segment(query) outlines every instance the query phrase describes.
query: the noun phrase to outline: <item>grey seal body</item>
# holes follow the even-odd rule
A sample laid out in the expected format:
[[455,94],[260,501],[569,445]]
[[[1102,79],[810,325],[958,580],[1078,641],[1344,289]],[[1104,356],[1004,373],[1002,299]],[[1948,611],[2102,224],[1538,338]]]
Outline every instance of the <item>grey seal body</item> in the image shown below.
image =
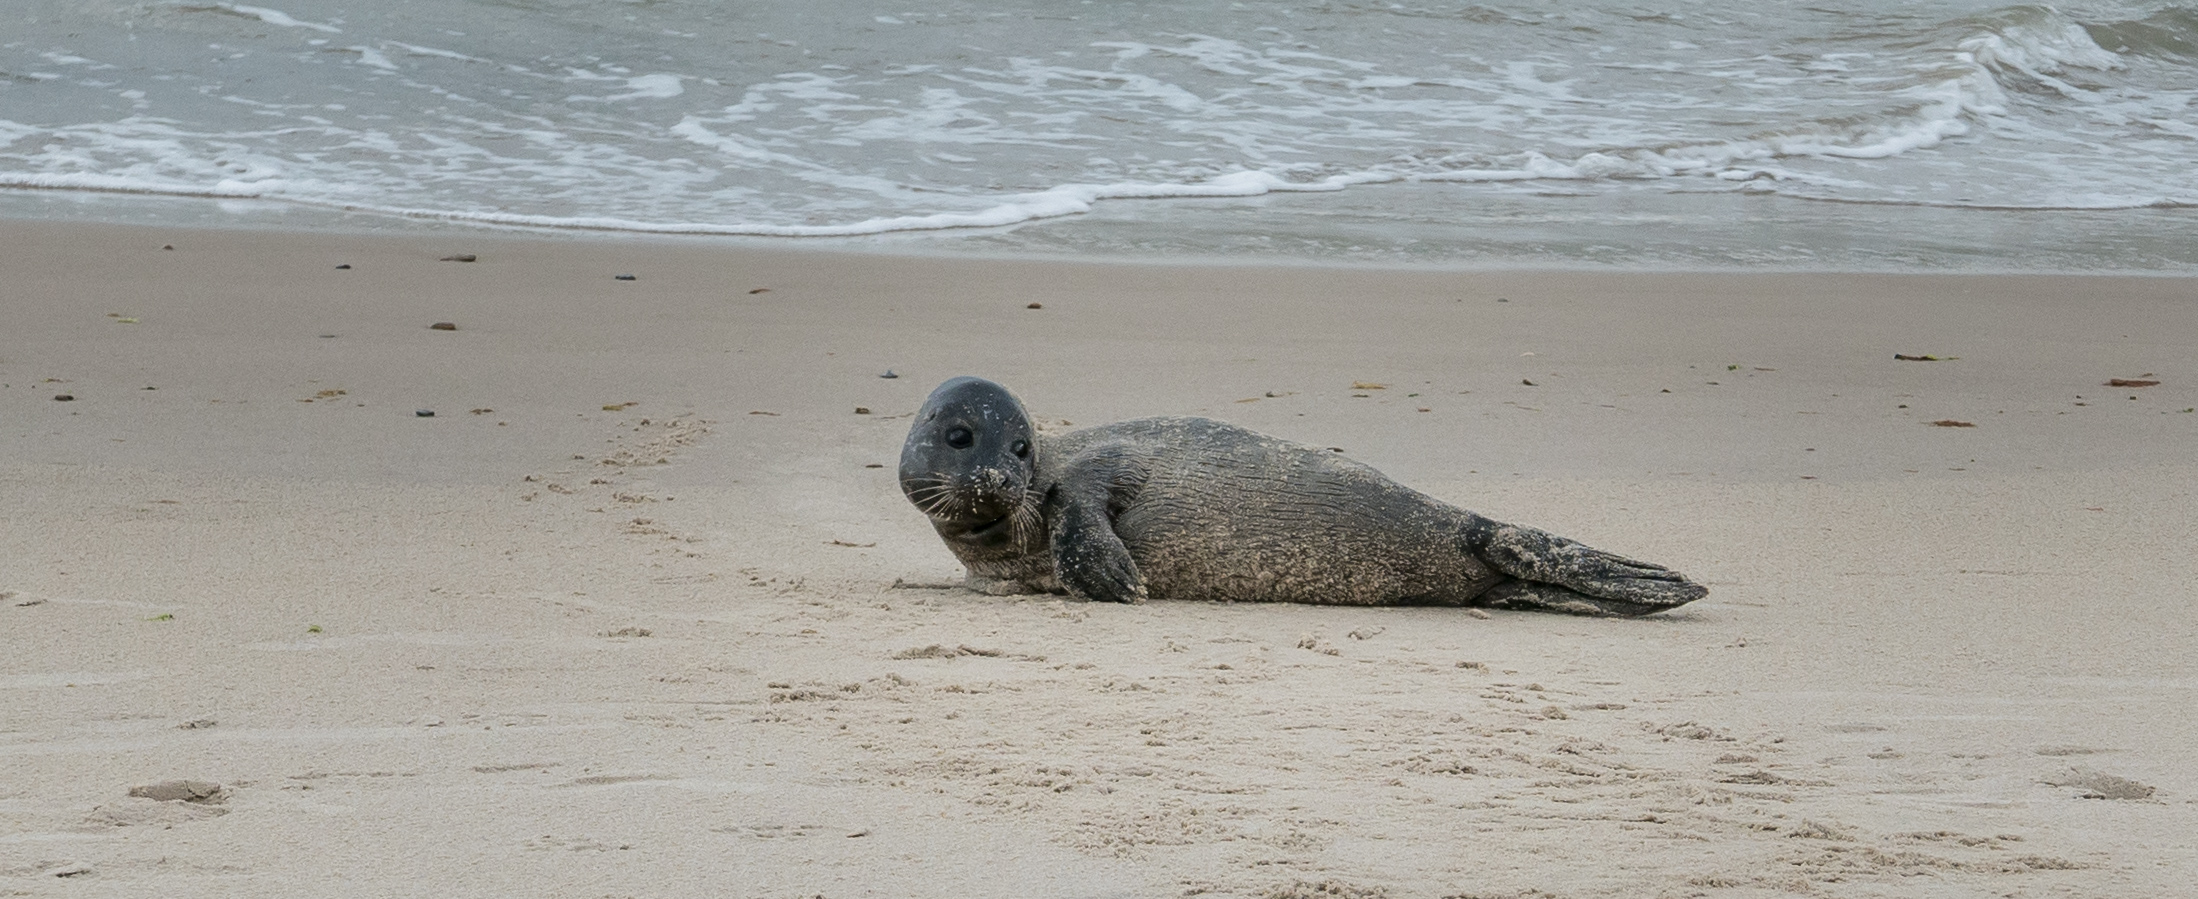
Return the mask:
[[1218,421],[1184,417],[1136,419],[1054,435],[1038,435],[1018,402],[1001,386],[975,377],[942,383],[917,414],[899,466],[902,488],[969,572],[969,586],[988,592],[1065,592],[1089,600],[1135,602],[1148,598],[1359,605],[1470,605],[1630,617],[1662,611],[1703,597],[1707,589],[1663,567],[1614,556],[1538,530],[1493,521],[1402,486],[1363,463]]

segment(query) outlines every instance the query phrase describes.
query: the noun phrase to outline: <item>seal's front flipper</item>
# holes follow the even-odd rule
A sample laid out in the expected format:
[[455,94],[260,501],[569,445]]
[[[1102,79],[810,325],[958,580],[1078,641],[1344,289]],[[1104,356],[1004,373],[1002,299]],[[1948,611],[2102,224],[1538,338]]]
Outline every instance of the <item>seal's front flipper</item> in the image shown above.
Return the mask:
[[1064,477],[1049,489],[1045,500],[1056,579],[1073,596],[1093,601],[1140,603],[1149,596],[1128,548],[1114,531],[1111,515],[1120,494],[1134,494],[1144,478],[1138,454],[1121,445],[1103,444],[1085,449],[1063,466]]
[[1070,594],[1086,600],[1131,603],[1144,602],[1147,593],[1132,557],[1104,514],[1104,505],[1092,506],[1083,502],[1069,501],[1058,507],[1052,524],[1051,547],[1057,579]]
[[[1474,555],[1489,566],[1520,581],[1560,587],[1585,599],[1615,604],[1611,609],[1587,614],[1638,615],[1682,605],[1705,596],[1708,589],[1667,568],[1611,554],[1536,529],[1490,521],[1476,517],[1467,534],[1467,545]],[[1490,594],[1511,585],[1503,584],[1491,589]]]

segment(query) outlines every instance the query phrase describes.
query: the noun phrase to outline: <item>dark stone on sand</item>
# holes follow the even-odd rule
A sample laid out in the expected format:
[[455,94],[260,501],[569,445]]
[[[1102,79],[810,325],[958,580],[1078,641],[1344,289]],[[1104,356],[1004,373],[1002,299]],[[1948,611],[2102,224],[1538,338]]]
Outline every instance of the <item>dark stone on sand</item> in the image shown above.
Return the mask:
[[467,253],[465,254],[457,254],[441,257],[439,261],[469,263],[477,261],[477,256],[474,254]]
[[1043,309],[1042,304],[1037,302],[1032,302],[1025,307],[1028,309]]
[[871,414],[871,410],[867,407],[857,406],[854,411],[856,415],[867,415]]
[[70,402],[76,399],[72,394],[57,394],[53,399],[58,402]]
[[172,251],[176,248],[171,244],[166,244],[168,245],[163,245],[162,250],[167,251]]
[[631,274],[619,274],[614,276],[614,280],[625,281],[633,281],[637,280],[636,276]]
[[349,270],[353,267],[349,264],[339,264],[334,267],[339,270]]
[[454,331],[458,329],[454,322],[438,322],[431,325],[429,329],[444,331]]
[[436,413],[430,409],[420,409],[415,412],[416,417],[426,418],[427,417],[434,417]]
[[889,369],[878,377],[884,379],[896,379],[900,377],[897,373]]

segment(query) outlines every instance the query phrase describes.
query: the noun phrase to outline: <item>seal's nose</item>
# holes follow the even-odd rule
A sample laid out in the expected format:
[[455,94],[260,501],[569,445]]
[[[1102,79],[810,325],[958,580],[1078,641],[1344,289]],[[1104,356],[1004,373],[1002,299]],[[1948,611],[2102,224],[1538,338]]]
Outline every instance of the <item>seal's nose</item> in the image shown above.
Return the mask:
[[1009,473],[1001,469],[988,467],[975,469],[961,474],[955,478],[956,485],[959,489],[987,493],[1004,491],[1010,487],[1012,479]]
[[994,468],[983,468],[960,475],[955,481],[955,487],[964,507],[975,517],[991,518],[1007,514],[1019,503],[1021,491],[1009,472]]

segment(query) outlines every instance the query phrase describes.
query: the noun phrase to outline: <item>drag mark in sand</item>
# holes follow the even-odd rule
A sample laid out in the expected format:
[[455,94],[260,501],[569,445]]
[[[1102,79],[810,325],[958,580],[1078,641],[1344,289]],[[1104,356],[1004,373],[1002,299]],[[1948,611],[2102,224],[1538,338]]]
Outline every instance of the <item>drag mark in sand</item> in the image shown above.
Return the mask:
[[2130,779],[2107,773],[2082,769],[2075,769],[2064,774],[2046,779],[2044,783],[2051,786],[2076,788],[2081,798],[2090,799],[2125,800],[2150,800],[2156,791],[2155,787]]
[[[1973,888],[2080,867],[2007,835],[1927,841],[1878,832],[1840,812],[1877,787],[1793,752],[1788,738],[1707,721],[1665,718],[1656,711],[1667,699],[1576,676],[1426,659],[1391,636],[1427,626],[1332,624],[1349,639],[1210,636],[1216,618],[1243,619],[1240,610],[1155,606],[1116,614],[1181,618],[1153,645],[1113,643],[1125,631],[1060,600],[1019,601],[966,594],[907,604],[929,634],[946,635],[951,621],[968,621],[971,639],[995,630],[1046,649],[1043,659],[951,639],[928,640],[846,668],[876,675],[774,682],[753,722],[794,738],[850,747],[863,784],[959,799],[971,820],[1016,822],[1086,854],[1191,866],[1210,873],[1194,887],[1221,895],[1282,895],[1325,882],[1382,890],[1385,870],[1424,863],[1372,834],[1410,834],[1418,846],[1449,845],[1461,870],[1457,895],[1516,895],[1552,884],[1506,877],[1500,860],[1475,856],[1476,834],[1501,834],[1506,851],[1579,859],[1635,886],[1689,891],[1711,888],[1812,892],[1836,883],[1900,884],[1920,874]],[[1691,866],[1669,852],[1677,845],[1715,847]],[[1318,609],[1298,618],[1351,623],[1350,614]],[[1618,895],[1567,889],[1557,895]],[[1896,753],[1875,763],[1904,765]]]
[[[609,446],[599,457],[576,453],[570,461],[580,464],[547,473],[528,474],[522,481],[530,487],[519,494],[520,501],[531,502],[541,499],[544,491],[554,496],[569,497],[589,513],[604,513],[614,504],[639,505],[674,501],[676,497],[652,492],[647,476],[651,469],[672,464],[681,452],[698,444],[712,433],[713,422],[695,417],[691,412],[665,417],[646,417],[615,423],[613,432],[603,441]],[[619,525],[622,533],[691,545],[699,539],[673,531],[653,517],[631,517]],[[641,404],[638,400],[601,405],[602,411],[620,411]],[[685,557],[698,558],[699,554],[679,549]],[[541,491],[530,488],[540,483]]]

